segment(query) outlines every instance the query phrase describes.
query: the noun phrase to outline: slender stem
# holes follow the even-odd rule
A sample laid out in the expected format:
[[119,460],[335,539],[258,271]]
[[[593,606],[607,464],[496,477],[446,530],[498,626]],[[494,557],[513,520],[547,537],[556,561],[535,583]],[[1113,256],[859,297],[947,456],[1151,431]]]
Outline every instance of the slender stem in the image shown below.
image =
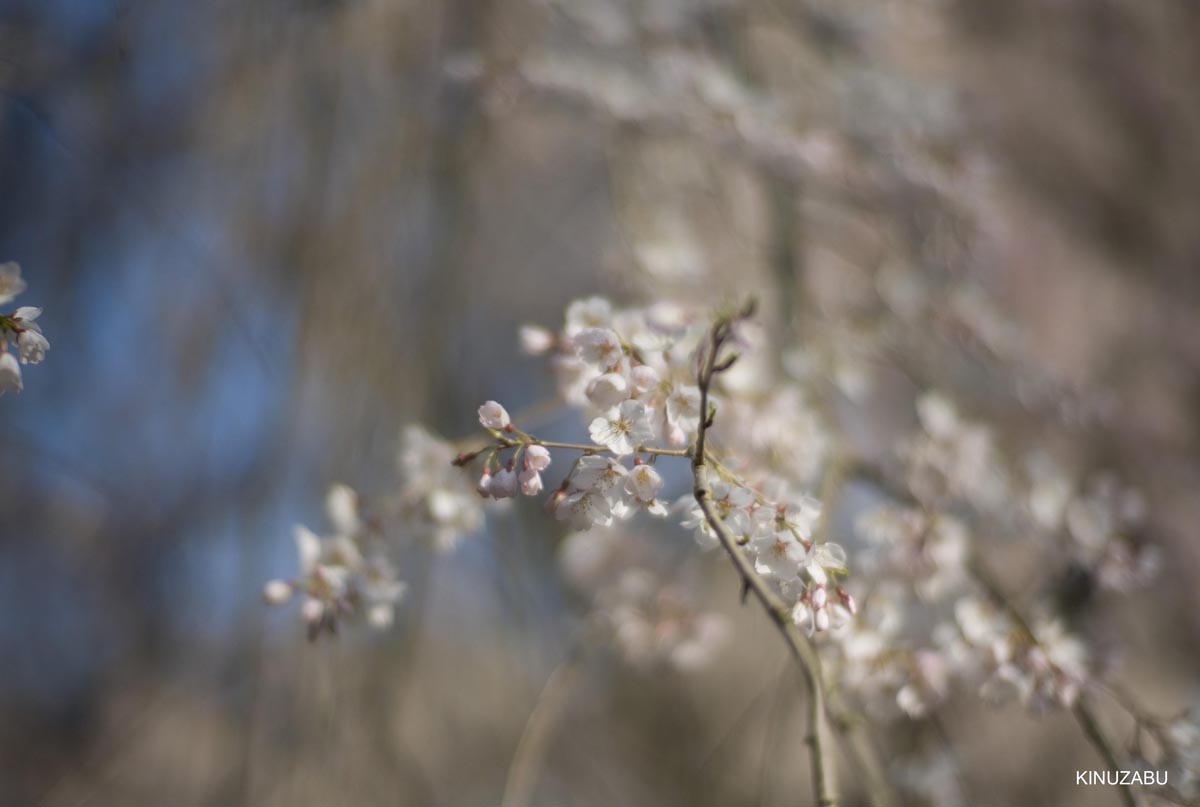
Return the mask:
[[[1122,765],[1115,751],[1101,727],[1095,713],[1082,694],[1074,707],[1072,712],[1088,739],[1101,755],[1110,770],[1117,771],[1122,769]],[[1127,807],[1138,807],[1139,802],[1131,786],[1127,784],[1121,784],[1119,790],[1123,804]]]
[[863,785],[867,792],[868,799],[872,807],[898,807],[899,801],[891,784],[888,779],[886,768],[870,735],[865,730],[865,720],[857,714],[849,714],[844,711],[844,704],[839,704],[836,709],[831,702],[829,710],[832,723],[842,738],[857,769],[863,772]]
[[[549,441],[531,437],[531,443],[541,445],[550,448],[555,448],[567,450],[576,450],[588,453],[613,453],[608,449],[602,446],[572,443]],[[667,449],[641,446],[637,446],[634,452],[649,455],[685,458],[690,457],[687,449]],[[510,441],[509,445],[517,444]]]
[[526,722],[508,771],[501,807],[526,807],[530,804],[545,761],[550,739],[568,701],[567,697],[579,672],[578,653],[572,649],[550,674]]
[[715,325],[711,331],[707,355],[703,356],[698,378],[701,417],[692,458],[694,496],[709,525],[733,563],[741,579],[745,591],[754,595],[773,622],[802,671],[810,699],[807,742],[809,749],[815,799],[818,807],[833,807],[837,805],[835,773],[826,711],[820,659],[813,645],[796,629],[788,607],[758,574],[738,545],[713,503],[706,461],[705,440],[710,421],[708,398],[710,385],[717,368],[717,355],[728,333],[729,321],[722,321]]
[[[528,444],[539,445],[549,448],[579,451],[586,455],[603,454],[615,454],[605,446],[543,440],[533,435],[517,432],[519,439],[515,439],[502,435],[497,436],[494,442],[486,444],[476,449],[460,453],[452,463],[458,466],[464,466],[486,451],[522,447]],[[634,454],[640,454],[681,458],[690,458],[690,452],[686,449],[669,449],[643,446],[639,445],[634,450]]]

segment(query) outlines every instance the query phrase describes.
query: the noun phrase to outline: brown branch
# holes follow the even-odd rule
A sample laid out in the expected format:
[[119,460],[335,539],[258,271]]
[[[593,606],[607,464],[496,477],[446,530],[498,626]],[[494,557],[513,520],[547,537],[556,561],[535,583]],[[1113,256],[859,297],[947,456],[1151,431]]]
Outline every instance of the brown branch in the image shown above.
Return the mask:
[[844,750],[852,761],[857,771],[861,771],[863,779],[862,784],[872,807],[899,807],[900,801],[888,777],[886,767],[882,760],[877,746],[867,731],[867,720],[858,712],[853,710],[835,688],[829,692],[828,701],[829,720],[841,739]]
[[[801,669],[810,698],[807,744],[809,748],[814,794],[818,807],[834,807],[838,803],[836,793],[836,776],[831,751],[830,729],[826,709],[820,659],[814,647],[797,629],[786,604],[758,574],[729,531],[713,503],[705,449],[706,435],[712,421],[709,406],[709,390],[718,366],[717,355],[730,333],[735,317],[724,317],[716,322],[710,332],[707,349],[702,353],[698,379],[700,394],[700,423],[692,456],[694,496],[709,526],[730,558],[742,581],[743,591],[755,597],[771,619]],[[747,309],[735,316],[739,318],[750,315]]]

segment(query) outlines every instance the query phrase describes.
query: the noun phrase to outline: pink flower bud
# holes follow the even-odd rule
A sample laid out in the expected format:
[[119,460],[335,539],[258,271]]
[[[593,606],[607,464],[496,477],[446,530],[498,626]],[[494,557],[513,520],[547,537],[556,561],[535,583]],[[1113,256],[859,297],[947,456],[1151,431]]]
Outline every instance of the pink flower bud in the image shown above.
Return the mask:
[[524,468],[539,472],[547,469],[551,463],[551,457],[550,453],[544,446],[533,444],[527,447],[524,453]]
[[539,472],[530,468],[528,468],[519,474],[519,481],[523,495],[532,496],[539,494],[543,489],[543,482]]
[[497,499],[509,498],[517,494],[519,482],[511,460],[508,467],[498,472],[493,478],[489,488],[491,495]]
[[478,409],[478,414],[481,425],[488,429],[495,430],[504,430],[508,428],[510,424],[510,419],[508,414],[504,407],[495,401],[488,401]]
[[837,592],[842,603],[852,616],[857,614],[857,606],[855,598],[849,593],[839,586]]
[[485,467],[476,487],[477,491],[481,497],[486,498],[491,496],[492,473],[490,467]]

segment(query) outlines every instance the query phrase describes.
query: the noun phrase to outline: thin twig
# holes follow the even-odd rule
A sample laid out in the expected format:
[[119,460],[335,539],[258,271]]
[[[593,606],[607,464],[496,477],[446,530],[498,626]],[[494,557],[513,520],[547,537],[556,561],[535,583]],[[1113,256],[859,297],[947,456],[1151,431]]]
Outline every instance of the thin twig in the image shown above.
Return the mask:
[[[602,446],[550,441],[538,439],[532,439],[530,443],[540,445],[550,448],[557,448],[567,450],[576,450],[591,453],[613,453],[608,449]],[[650,455],[683,458],[690,457],[687,449],[669,449],[641,446],[637,446],[633,452]],[[508,448],[518,444],[512,441],[505,441]]]
[[[1030,622],[1010,599],[999,583],[990,573],[977,556],[968,561],[968,572],[989,596],[1016,624],[1032,643],[1039,644]],[[1117,752],[1103,730],[1094,711],[1082,693],[1071,711],[1085,736],[1112,771],[1122,770],[1122,766]],[[1139,800],[1130,785],[1122,784],[1119,791],[1124,805],[1128,807],[1138,807]]]
[[713,503],[706,461],[705,443],[712,416],[709,407],[709,389],[714,375],[719,369],[717,354],[729,335],[732,319],[726,318],[718,321],[711,330],[706,354],[702,355],[698,378],[700,393],[700,423],[692,456],[694,496],[708,524],[731,559],[742,581],[743,590],[754,595],[775,625],[802,671],[810,699],[807,742],[811,761],[814,794],[818,807],[834,807],[837,803],[835,774],[824,694],[820,660],[815,648],[795,627],[788,607],[757,573],[728,529]]
[[[520,433],[520,439],[515,439],[501,435],[493,441],[475,449],[458,454],[452,463],[457,466],[464,466],[486,452],[521,447],[527,445],[539,445],[550,448],[579,451],[586,455],[615,454],[605,446],[543,440],[532,435]],[[642,446],[637,446],[634,450],[635,454],[681,458],[690,458],[690,452],[686,449],[670,449]]]
[[[1122,765],[1114,749],[1103,731],[1095,714],[1082,694],[1072,710],[1074,716],[1087,737],[1100,754],[1111,771],[1118,771],[1122,769]],[[1119,789],[1123,803],[1128,807],[1138,807],[1139,802],[1131,786],[1127,784],[1120,784]]]
[[572,649],[550,674],[527,720],[508,771],[501,807],[526,807],[530,804],[544,765],[550,739],[568,701],[567,697],[579,672],[578,652]]
[[866,721],[861,715],[852,712],[831,692],[828,710],[831,722],[843,741],[846,750],[853,761],[855,768],[863,773],[863,783],[871,807],[898,807],[899,800],[888,777],[886,767],[872,738],[866,730]]

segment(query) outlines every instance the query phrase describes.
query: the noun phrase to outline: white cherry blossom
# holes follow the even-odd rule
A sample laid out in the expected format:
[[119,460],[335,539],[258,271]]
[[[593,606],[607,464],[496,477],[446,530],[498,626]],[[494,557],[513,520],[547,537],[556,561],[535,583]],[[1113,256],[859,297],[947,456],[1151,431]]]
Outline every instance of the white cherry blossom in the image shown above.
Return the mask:
[[601,409],[611,409],[630,397],[630,385],[622,373],[610,372],[597,377],[588,385],[587,396],[591,403]]
[[268,604],[275,605],[280,605],[284,604],[290,600],[294,593],[294,587],[287,581],[279,579],[275,579],[267,582],[264,586],[263,591],[263,598]]
[[838,544],[827,542],[815,545],[807,552],[801,566],[810,581],[819,586],[825,586],[838,574],[845,574],[847,558],[845,550]]
[[678,426],[687,432],[693,432],[698,428],[700,417],[700,393],[698,387],[686,385],[676,385],[666,400],[666,413],[669,422]]
[[[43,311],[39,307],[25,306],[8,315],[0,314],[0,396],[11,389],[19,392],[24,388],[20,364],[37,364],[43,361],[50,344],[36,321]],[[0,304],[9,302],[26,289],[26,285],[20,274],[19,265],[10,262],[0,265]],[[18,356],[13,356],[8,350],[15,344]]]
[[25,329],[20,332],[17,340],[20,356],[21,364],[37,364],[41,362],[50,346],[48,341],[40,331],[39,327],[34,321],[41,312],[41,309],[25,307],[18,310],[13,318],[14,323]]
[[625,401],[604,415],[594,419],[589,428],[589,434],[594,442],[605,447],[619,457],[633,452],[636,447],[651,441],[655,433],[650,421],[646,407],[642,402],[630,399]]
[[[753,491],[721,480],[711,484],[712,498],[719,516],[730,533],[735,536],[746,536],[752,530],[752,521],[746,508],[754,504],[755,499]],[[682,526],[692,529],[697,542],[702,547],[708,549],[717,546],[717,538],[703,511],[692,496],[686,496],[677,503],[688,511],[682,522]]]
[[588,363],[605,368],[613,368],[618,364],[623,356],[622,346],[619,336],[609,328],[590,328],[577,334],[574,339],[574,343],[577,349],[579,357]]
[[359,511],[359,500],[358,495],[351,487],[338,483],[331,486],[326,497],[326,513],[335,532],[339,534],[352,536],[358,533],[362,528],[362,521]]
[[623,481],[628,471],[625,467],[612,458],[598,455],[589,455],[581,458],[577,464],[575,472],[571,477],[571,483],[574,489],[581,490],[598,490],[606,495],[613,490]]
[[26,282],[22,279],[20,266],[14,262],[7,262],[0,265],[0,305],[9,303],[26,289]]
[[564,333],[570,339],[583,330],[597,328],[607,328],[612,322],[612,306],[609,301],[601,297],[592,297],[572,302],[566,309]]
[[606,526],[612,523],[612,512],[610,504],[603,494],[595,490],[577,490],[567,495],[557,503],[555,514],[558,519],[566,521],[572,530],[585,530],[597,525]]
[[526,324],[519,328],[518,335],[521,351],[527,355],[539,356],[544,354],[554,347],[556,341],[552,332],[545,328],[534,325]]
[[19,362],[14,356],[6,351],[0,351],[0,396],[9,391],[20,392],[23,388],[22,376]]
[[635,502],[655,515],[665,516],[667,512],[666,507],[656,498],[663,485],[663,480],[661,476],[653,466],[646,464],[638,464],[626,475],[625,488],[626,494]]
[[807,550],[789,530],[775,530],[761,533],[749,543],[755,554],[755,569],[762,575],[780,581],[794,580],[798,575],[802,564],[807,558]]
[[643,364],[633,367],[630,372],[631,387],[634,395],[638,397],[645,396],[657,390],[661,383],[661,378],[657,370],[648,365]]

